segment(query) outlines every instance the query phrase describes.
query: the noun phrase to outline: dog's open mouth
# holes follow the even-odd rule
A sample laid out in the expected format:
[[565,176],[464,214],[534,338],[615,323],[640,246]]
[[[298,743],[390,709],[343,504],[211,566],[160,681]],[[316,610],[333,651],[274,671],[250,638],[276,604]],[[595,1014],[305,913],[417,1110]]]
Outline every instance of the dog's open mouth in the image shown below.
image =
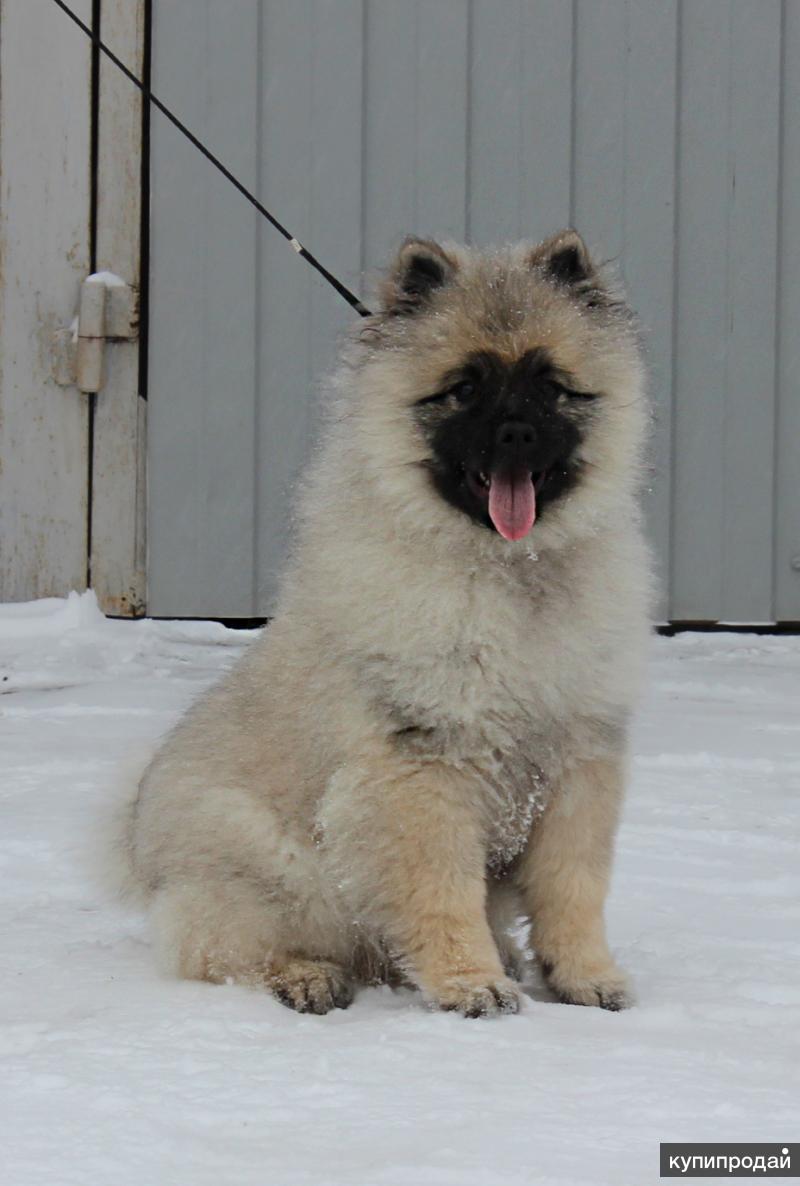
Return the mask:
[[536,497],[547,478],[547,470],[535,472],[526,469],[488,473],[481,471],[467,471],[467,481],[474,494],[488,503],[488,513],[494,527],[503,538],[513,541],[523,538],[531,529],[536,519]]

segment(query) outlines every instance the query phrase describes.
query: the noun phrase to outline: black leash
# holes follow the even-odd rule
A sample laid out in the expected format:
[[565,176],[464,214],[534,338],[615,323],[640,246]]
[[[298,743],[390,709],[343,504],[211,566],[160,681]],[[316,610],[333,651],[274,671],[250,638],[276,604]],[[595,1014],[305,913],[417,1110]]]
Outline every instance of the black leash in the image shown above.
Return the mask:
[[288,242],[295,252],[308,263],[363,317],[371,316],[371,311],[360,301],[358,297],[321,264],[291,233],[222,163],[173,113],[103,42],[95,31],[83,22],[67,5],[63,0],[54,0],[55,4],[69,17],[139,90],[147,101],[153,104],[219,171]]

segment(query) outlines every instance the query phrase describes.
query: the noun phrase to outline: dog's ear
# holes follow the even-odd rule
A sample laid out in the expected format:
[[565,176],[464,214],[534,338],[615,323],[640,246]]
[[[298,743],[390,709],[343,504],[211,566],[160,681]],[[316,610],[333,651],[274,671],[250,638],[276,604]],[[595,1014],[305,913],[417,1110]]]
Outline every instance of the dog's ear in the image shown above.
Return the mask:
[[532,265],[543,270],[547,277],[559,285],[587,295],[601,287],[599,271],[592,260],[586,244],[578,232],[571,228],[558,233],[535,247],[529,259]]
[[440,245],[433,241],[409,237],[403,243],[390,267],[381,289],[381,308],[389,314],[408,314],[415,313],[426,305],[437,290],[450,283],[457,269],[457,264]]

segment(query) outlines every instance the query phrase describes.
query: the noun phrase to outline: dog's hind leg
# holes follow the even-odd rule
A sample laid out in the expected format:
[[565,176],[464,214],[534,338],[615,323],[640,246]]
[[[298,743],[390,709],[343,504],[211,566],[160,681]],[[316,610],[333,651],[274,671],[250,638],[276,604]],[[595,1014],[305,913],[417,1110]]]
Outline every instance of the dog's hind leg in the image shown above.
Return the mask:
[[267,988],[280,1002],[297,1011],[324,1015],[333,1008],[347,1008],[352,1002],[354,995],[353,981],[342,966],[330,960],[312,960],[289,956],[272,960],[265,981]]
[[312,956],[299,950],[297,932],[292,942],[290,920],[282,918],[279,906],[260,893],[252,881],[184,882],[158,890],[153,900],[152,913],[156,945],[162,968],[183,978],[220,983],[235,983],[268,990],[280,1001],[300,1012],[325,1013],[334,1007],[345,1008],[353,1001],[353,983],[343,964],[332,958]]

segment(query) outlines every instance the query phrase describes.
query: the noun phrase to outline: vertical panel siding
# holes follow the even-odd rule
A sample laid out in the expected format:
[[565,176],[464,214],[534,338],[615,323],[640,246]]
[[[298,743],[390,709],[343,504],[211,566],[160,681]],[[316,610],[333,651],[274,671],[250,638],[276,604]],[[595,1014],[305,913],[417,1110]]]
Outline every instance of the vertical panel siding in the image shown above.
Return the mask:
[[727,337],[723,478],[724,519],[720,616],[725,621],[763,622],[771,620],[773,563],[773,481],[774,465],[776,248],[779,160],[780,0],[770,0],[755,7],[749,0],[733,0],[730,55],[728,252]]
[[[149,494],[149,613],[160,615],[252,614],[252,551],[257,514],[252,442],[256,412],[255,244],[256,216],[184,138],[154,110],[152,126],[152,205],[150,346],[152,386],[148,428]],[[155,90],[249,184],[256,182],[258,147],[258,0],[235,0],[236,20],[219,5],[154,4]]]
[[728,0],[706,0],[704,4],[684,3],[681,27],[678,220],[679,226],[677,300],[675,438],[672,458],[674,481],[670,611],[673,617],[688,619],[717,617],[720,613],[722,572],[724,409],[727,372],[729,224],[730,181],[729,160],[729,96],[732,8]]
[[466,234],[467,184],[468,6],[464,0],[443,0],[435,5],[416,0],[403,6],[389,0],[370,0],[366,7],[365,84],[364,100],[363,261],[367,272],[384,264],[388,254],[408,232],[462,240]]
[[[80,284],[90,267],[90,43],[53,4],[0,4],[0,299],[0,601],[59,596],[85,587],[87,547],[88,403],[82,392],[55,384],[51,371],[50,340],[56,329],[68,326],[76,306]],[[81,20],[91,22],[92,4],[82,0],[72,6]]]
[[576,11],[575,46],[575,107],[573,201],[574,223],[606,258],[620,259],[624,243],[624,210],[627,29],[627,6],[615,0],[579,0]]
[[524,63],[521,35],[522,11],[526,0],[510,0],[500,5],[480,0],[472,0],[470,79],[469,203],[467,228],[469,240],[479,243],[511,241],[520,237],[523,134],[523,113],[519,99],[520,85]]
[[641,0],[629,7],[627,37],[628,44],[623,195],[624,223],[624,254],[621,261],[625,283],[634,300],[643,328],[643,342],[648,365],[654,412],[649,472],[644,501],[650,535],[659,563],[659,584],[661,592],[655,612],[661,621],[669,616],[667,583],[669,578],[672,422],[675,303],[676,205],[675,200],[677,140],[676,130],[679,17],[679,0]]
[[[254,460],[258,484],[258,517],[253,525],[255,553],[252,614],[262,598],[269,603],[273,592],[270,566],[278,563],[288,540],[288,512],[292,483],[306,445],[310,404],[312,325],[311,292],[317,280],[297,261],[282,239],[265,226],[259,229],[258,312],[259,401]],[[293,233],[302,241],[310,242],[314,182],[311,146],[314,124],[314,98],[312,76],[314,61],[313,3],[303,0],[287,5],[277,0],[262,2],[260,137],[260,199],[292,227]]]
[[[466,233],[468,206],[467,171],[468,149],[468,111],[469,7],[465,0],[441,0],[436,5],[417,0],[416,32],[417,62],[415,85],[417,154],[414,178],[416,217],[410,228],[425,234],[427,228],[438,237],[464,240]],[[386,255],[387,243],[376,244],[376,254],[371,258],[380,262]],[[399,230],[396,226],[391,234],[396,238]]]
[[572,142],[574,69],[573,36],[574,5],[564,0],[540,0],[535,4],[522,4],[520,36],[522,58],[518,98],[522,113],[519,185],[520,236],[536,240],[546,237],[570,221],[572,186]]
[[572,130],[573,20],[572,5],[561,0],[543,0],[535,5],[519,0],[500,5],[482,0],[473,0],[471,7],[469,116],[470,130],[468,163],[469,191],[468,228],[470,241],[485,244],[546,236],[569,222],[571,183]]
[[782,82],[782,147],[778,255],[778,294],[776,464],[774,475],[775,577],[774,617],[778,620],[800,620],[800,379],[800,334],[797,329],[800,318],[800,117],[800,7],[795,0],[786,0],[784,7]]
[[[361,218],[362,0],[301,0],[288,6],[283,0],[264,0],[261,49],[262,95],[260,114],[261,198],[346,283],[359,285]],[[255,465],[258,483],[258,516],[252,526],[255,552],[252,615],[271,605],[291,532],[290,508],[294,483],[308,449],[317,380],[330,364],[334,339],[353,316],[315,273],[305,267],[268,225],[260,229],[258,358],[261,396],[258,407]]]
[[[418,171],[416,137],[418,124],[417,49],[418,4],[399,5],[390,0],[370,0],[366,12],[364,142],[365,150],[363,226],[365,266],[374,266],[380,262],[387,244],[394,244],[403,233],[417,224],[416,200]],[[462,195],[461,216],[465,209]]]
[[[487,243],[544,235],[573,221],[602,257],[615,259],[642,319],[656,409],[647,515],[665,583],[659,618],[760,621],[800,615],[800,577],[788,563],[800,550],[794,489],[798,481],[797,339],[788,310],[798,307],[799,152],[797,110],[798,6],[776,0],[521,0],[232,0],[222,16],[210,0],[156,0],[155,84],[245,178],[258,181],[261,197],[353,288],[369,282],[406,232]],[[264,224],[256,232],[249,209],[156,119],[154,130],[154,257],[151,470],[151,612],[246,615],[269,612],[287,542],[291,491],[311,434],[315,384],[334,359],[334,341],[353,316]]]
[[681,79],[679,257],[675,471],[671,610],[673,617],[752,621],[771,620],[772,599],[775,281],[779,118],[780,3],[770,0],[756,7],[743,0],[709,0],[684,6]]

